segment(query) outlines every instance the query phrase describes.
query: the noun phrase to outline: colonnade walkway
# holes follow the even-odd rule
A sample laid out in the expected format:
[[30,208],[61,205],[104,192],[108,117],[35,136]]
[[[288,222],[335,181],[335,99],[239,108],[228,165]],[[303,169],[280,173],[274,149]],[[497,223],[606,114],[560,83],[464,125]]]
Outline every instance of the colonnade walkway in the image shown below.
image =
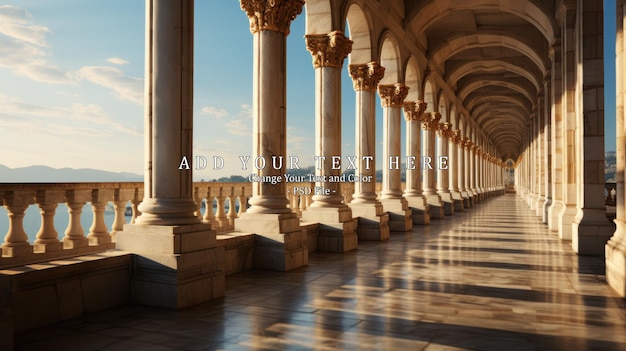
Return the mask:
[[360,242],[357,250],[345,254],[315,253],[310,256],[309,266],[288,272],[251,271],[227,277],[226,298],[181,311],[175,311],[136,306],[126,306],[62,323],[16,336],[16,349],[145,350],[335,350],[339,349],[372,350],[626,350],[626,302],[613,294],[605,283],[603,258],[579,257],[572,250],[569,242],[563,242],[535,217],[519,197],[508,194],[484,201],[472,208],[426,226],[416,226],[412,232],[392,234],[387,242]]

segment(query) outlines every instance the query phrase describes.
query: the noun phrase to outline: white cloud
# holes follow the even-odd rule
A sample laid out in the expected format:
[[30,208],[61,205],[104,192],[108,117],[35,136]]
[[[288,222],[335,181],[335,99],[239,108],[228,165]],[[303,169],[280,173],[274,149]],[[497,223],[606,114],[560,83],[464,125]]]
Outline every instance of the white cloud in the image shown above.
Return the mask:
[[226,123],[227,131],[231,134],[239,136],[245,136],[249,137],[252,133],[251,128],[251,124],[249,120],[244,120],[238,119],[240,120],[233,120]]
[[107,59],[107,62],[118,65],[125,65],[130,63],[128,61],[121,58],[116,57],[112,57]]
[[243,104],[239,106],[241,107],[241,109],[239,113],[239,116],[243,116],[251,119],[253,114],[252,106],[251,106],[248,104]]
[[77,73],[80,78],[105,87],[112,89],[117,97],[124,100],[128,100],[139,104],[143,104],[143,79],[139,78],[131,77],[126,76],[121,70],[115,67],[101,66],[87,66],[81,68]]
[[219,109],[215,107],[214,107],[206,106],[208,107],[203,107],[201,110],[201,114],[203,114],[211,116],[217,118],[222,118],[228,115],[227,111],[223,109]]
[[[87,135],[91,132],[91,136],[108,134],[112,134],[119,132],[135,136],[142,136],[141,132],[113,120],[107,115],[102,106],[94,104],[83,104],[75,103],[68,107],[45,106],[22,101],[21,99],[10,97],[0,94],[0,105],[3,109],[0,113],[0,119],[4,120],[13,119],[17,119],[22,123],[31,123],[44,133],[49,133],[51,129],[55,131],[60,130],[67,134],[71,134],[73,130],[77,135]],[[86,126],[80,126],[76,124],[79,122],[85,122]],[[64,121],[74,121],[74,123],[61,123]]]

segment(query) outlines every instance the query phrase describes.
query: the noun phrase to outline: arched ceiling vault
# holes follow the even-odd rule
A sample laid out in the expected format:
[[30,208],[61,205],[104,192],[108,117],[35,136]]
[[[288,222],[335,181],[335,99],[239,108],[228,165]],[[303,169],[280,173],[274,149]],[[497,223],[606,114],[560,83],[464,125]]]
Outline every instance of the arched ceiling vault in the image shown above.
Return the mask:
[[467,118],[476,126],[487,139],[487,144],[495,146],[501,159],[516,159],[524,150],[523,135],[527,134],[528,120],[536,108],[537,98],[542,93],[545,77],[549,75],[551,64],[548,53],[559,32],[555,19],[555,1],[531,0],[504,1],[500,0],[475,0],[469,1],[447,0],[403,0],[404,10],[403,28],[416,40],[415,45],[425,52],[429,70],[438,74],[449,87],[460,103],[460,108],[468,114]]

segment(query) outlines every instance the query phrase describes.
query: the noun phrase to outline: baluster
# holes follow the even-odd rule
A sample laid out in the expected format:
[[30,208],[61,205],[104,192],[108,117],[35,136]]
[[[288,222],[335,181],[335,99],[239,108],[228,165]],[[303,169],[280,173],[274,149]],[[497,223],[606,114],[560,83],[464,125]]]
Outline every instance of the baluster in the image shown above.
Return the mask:
[[9,227],[5,237],[5,241],[2,247],[2,255],[12,257],[28,255],[33,253],[33,248],[28,241],[28,237],[24,230],[23,223],[24,214],[30,203],[32,203],[33,195],[32,193],[11,192],[4,200],[3,204],[7,210],[7,212],[9,219]]
[[69,220],[65,233],[65,237],[63,239],[64,249],[70,249],[88,246],[89,240],[84,235],[84,231],[82,227],[80,218],[81,216],[83,207],[90,196],[90,191],[80,191],[68,190],[65,197],[65,202],[68,208]]
[[208,197],[204,199],[205,203],[205,212],[203,218],[203,223],[207,223],[211,224],[215,223],[215,214],[213,210],[213,198]]
[[141,203],[141,199],[137,197],[135,197],[132,201],[131,199],[132,216],[130,222],[132,224],[134,224],[137,217],[141,215],[141,211],[138,208],[139,204]]
[[111,242],[111,237],[104,219],[104,214],[105,208],[108,203],[108,199],[112,197],[105,196],[111,192],[98,189],[93,191],[91,205],[93,213],[93,220],[91,228],[90,226],[90,231],[87,236],[90,245],[97,245],[109,243]]
[[245,192],[239,197],[240,203],[238,214],[240,216],[244,213],[245,213],[247,209],[248,197],[245,193]]
[[116,235],[118,231],[123,231],[123,227],[126,223],[125,214],[126,210],[126,206],[129,200],[133,198],[135,193],[135,189],[116,189],[115,192],[113,204],[114,206],[115,215],[111,230],[111,239],[114,243],[116,240]]
[[236,201],[236,196],[232,195],[228,197],[229,201],[228,221],[229,225],[229,230],[232,230],[234,227],[235,219],[237,218]]
[[55,191],[42,191],[37,191],[37,196],[35,197],[35,201],[40,209],[41,221],[41,225],[36,237],[37,238],[34,243],[34,252],[49,252],[61,250],[63,249],[63,244],[59,241],[57,232],[54,225],[54,218],[58,204],[63,200],[63,192]]
[[112,230],[110,234],[111,235],[111,239],[114,243],[116,240],[116,235],[118,231],[123,231],[123,227],[126,222],[125,217],[125,213],[127,201],[122,200],[118,200],[113,202],[115,212],[115,216],[114,221],[112,225]]
[[216,214],[215,216],[219,224],[219,229],[221,232],[223,227],[224,228],[228,223],[228,222],[225,211],[225,207],[224,203],[225,201],[225,197],[221,195],[220,195],[216,197],[217,199],[217,207]]

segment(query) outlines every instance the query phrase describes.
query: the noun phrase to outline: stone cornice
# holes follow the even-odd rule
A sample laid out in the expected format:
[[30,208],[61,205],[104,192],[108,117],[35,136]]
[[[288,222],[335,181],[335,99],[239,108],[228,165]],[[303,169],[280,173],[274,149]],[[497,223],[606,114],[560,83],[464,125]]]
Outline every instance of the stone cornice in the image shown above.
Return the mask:
[[383,78],[385,69],[376,62],[372,62],[364,64],[350,64],[348,67],[349,73],[353,81],[355,91],[375,91],[379,82]]
[[353,42],[349,39],[340,31],[334,31],[328,34],[314,34],[306,35],[305,38],[307,49],[311,52],[313,59],[313,64],[314,68],[327,67],[341,68],[345,59],[351,51]]
[[289,33],[290,24],[302,11],[304,0],[240,0],[241,9],[245,11],[250,21],[250,30],[252,34],[265,30],[279,32],[288,35]]
[[408,94],[409,87],[408,87],[401,83],[398,83],[390,85],[378,85],[378,92],[381,98],[382,107],[402,107],[404,100]]

